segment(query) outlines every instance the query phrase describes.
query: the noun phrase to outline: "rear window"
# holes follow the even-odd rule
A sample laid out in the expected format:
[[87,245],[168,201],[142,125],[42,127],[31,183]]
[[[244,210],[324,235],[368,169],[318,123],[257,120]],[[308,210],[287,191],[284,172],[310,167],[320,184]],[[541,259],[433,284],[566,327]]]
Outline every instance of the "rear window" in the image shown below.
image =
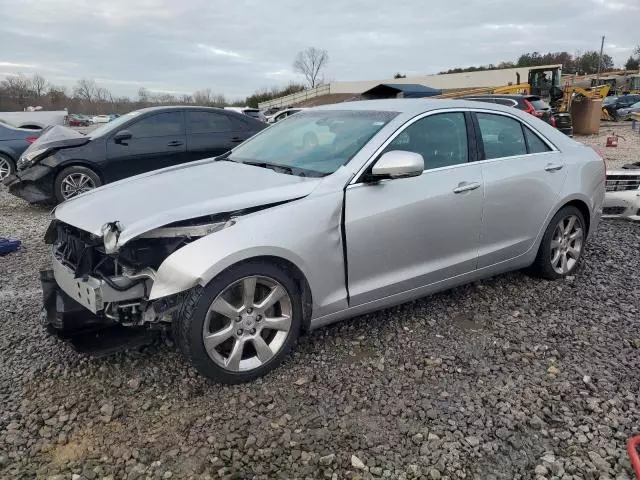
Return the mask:
[[260,116],[259,111],[257,111],[245,110],[244,113],[248,116],[252,117],[253,118],[260,118]]
[[550,108],[548,104],[545,101],[538,98],[530,98],[532,99],[527,99],[532,105],[536,111],[544,110],[548,110]]

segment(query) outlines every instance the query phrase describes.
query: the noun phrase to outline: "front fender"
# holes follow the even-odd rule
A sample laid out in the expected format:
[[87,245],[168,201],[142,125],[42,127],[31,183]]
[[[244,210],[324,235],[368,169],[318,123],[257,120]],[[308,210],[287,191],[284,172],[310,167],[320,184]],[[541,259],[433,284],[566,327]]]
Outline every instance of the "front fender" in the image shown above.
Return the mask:
[[342,191],[337,191],[307,197],[236,218],[235,224],[194,241],[178,250],[165,259],[158,269],[150,295],[151,300],[185,291],[198,285],[204,286],[216,276],[234,264],[257,257],[276,257],[284,259],[296,266],[304,275],[311,290],[314,306],[314,315],[326,314],[346,307],[345,269],[340,224],[342,209]]

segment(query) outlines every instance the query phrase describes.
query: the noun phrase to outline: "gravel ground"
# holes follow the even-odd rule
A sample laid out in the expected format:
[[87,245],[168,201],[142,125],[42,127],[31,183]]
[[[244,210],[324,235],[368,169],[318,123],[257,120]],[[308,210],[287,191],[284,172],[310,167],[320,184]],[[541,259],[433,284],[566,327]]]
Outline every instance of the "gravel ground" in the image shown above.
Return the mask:
[[40,300],[37,270],[48,258],[41,240],[47,222],[48,210],[27,205],[0,188],[0,233],[23,239],[23,250],[0,259],[0,479],[92,479],[247,478],[548,479],[630,479],[632,475],[624,447],[626,439],[640,429],[640,321],[638,316],[640,289],[640,224],[604,221],[590,244],[582,267],[575,277],[552,283],[512,273],[316,331],[301,340],[295,353],[278,371],[254,383],[231,387],[216,385],[197,375],[170,346],[156,345],[105,359],[92,359],[77,354],[62,342],[46,336],[38,324]]
[[[586,136],[582,135],[575,135],[574,139],[592,147],[598,151],[606,160],[608,169],[617,169],[626,163],[636,162],[640,161],[640,134],[631,130],[631,121],[622,121],[620,122],[602,122],[601,127],[598,134]],[[612,134],[619,135],[618,147],[606,147],[606,137]]]

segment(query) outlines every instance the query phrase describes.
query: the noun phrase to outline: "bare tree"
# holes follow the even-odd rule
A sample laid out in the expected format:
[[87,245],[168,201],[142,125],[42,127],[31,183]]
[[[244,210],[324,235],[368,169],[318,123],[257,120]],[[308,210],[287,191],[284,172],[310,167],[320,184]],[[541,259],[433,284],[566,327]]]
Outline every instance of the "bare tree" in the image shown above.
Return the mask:
[[86,79],[80,79],[77,83],[75,88],[73,92],[74,96],[78,98],[86,101],[90,103],[95,99],[98,88],[94,80]]
[[303,74],[309,84],[310,88],[314,88],[322,82],[319,82],[321,70],[325,67],[329,60],[328,54],[326,50],[315,48],[317,47],[310,47],[305,50],[298,53],[294,61],[293,66],[294,71]]
[[198,90],[193,94],[194,103],[201,105],[208,105],[212,103],[212,92],[210,88]]
[[9,75],[0,83],[0,87],[4,92],[7,97],[15,102],[19,108],[23,109],[28,106],[31,95],[31,88],[30,81],[22,73],[17,75]]
[[43,76],[37,73],[35,73],[32,77],[30,81],[32,91],[36,99],[40,99],[46,93],[48,86],[47,82]]

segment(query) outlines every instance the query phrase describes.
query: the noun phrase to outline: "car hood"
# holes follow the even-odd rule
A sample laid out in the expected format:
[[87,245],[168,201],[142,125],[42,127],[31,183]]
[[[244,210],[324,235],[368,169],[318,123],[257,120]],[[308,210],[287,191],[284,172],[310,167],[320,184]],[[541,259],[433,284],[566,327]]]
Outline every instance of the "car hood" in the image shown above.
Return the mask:
[[40,134],[37,140],[29,146],[24,153],[28,153],[34,150],[39,150],[45,148],[62,148],[78,146],[89,142],[90,138],[70,128],[64,126],[56,125],[45,128]]
[[107,185],[60,204],[53,212],[54,218],[68,224],[101,237],[103,227],[106,223],[119,222],[120,231],[118,247],[146,232],[172,223],[215,214],[225,213],[298,199],[307,195],[321,182],[322,178],[306,178],[276,172],[272,170],[233,162],[210,159],[155,171]]

